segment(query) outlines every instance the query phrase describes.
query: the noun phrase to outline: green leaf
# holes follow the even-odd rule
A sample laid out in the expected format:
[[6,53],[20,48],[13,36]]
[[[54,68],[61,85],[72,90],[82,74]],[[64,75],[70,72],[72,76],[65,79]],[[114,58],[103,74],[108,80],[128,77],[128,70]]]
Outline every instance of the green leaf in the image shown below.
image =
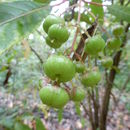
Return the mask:
[[45,9],[49,8],[44,6],[46,5],[36,3],[31,1],[16,1],[14,2],[7,3],[7,2],[0,3],[0,25],[2,25],[17,19],[21,18],[39,11]]
[[26,37],[38,27],[40,22],[44,19],[43,18],[49,14],[50,8],[47,6],[42,4],[38,4],[34,2],[28,1],[15,1],[17,2],[5,3],[1,3],[0,6],[0,40],[1,38],[0,47],[0,54],[1,54],[13,46],[14,44],[19,43],[20,43],[21,40]]
[[36,130],[46,130],[45,126],[44,125],[41,120],[42,119],[36,118]]
[[112,5],[107,7],[109,12],[110,13],[115,16],[116,16],[116,18],[120,19],[118,20],[123,20],[128,22],[129,24],[130,20],[130,6],[126,7],[118,5]]
[[9,117],[5,118],[7,117],[3,118],[0,122],[0,125],[4,126],[5,128],[12,129],[14,124],[14,119],[12,118],[7,118]]
[[[91,5],[93,4],[90,5],[91,11],[95,16],[98,16],[100,24],[101,23],[103,22],[104,14],[103,6]],[[92,0],[92,2],[94,2],[102,4],[102,0]]]
[[18,122],[16,124],[15,122],[14,130],[31,130],[31,128],[28,128],[30,127],[22,123]]

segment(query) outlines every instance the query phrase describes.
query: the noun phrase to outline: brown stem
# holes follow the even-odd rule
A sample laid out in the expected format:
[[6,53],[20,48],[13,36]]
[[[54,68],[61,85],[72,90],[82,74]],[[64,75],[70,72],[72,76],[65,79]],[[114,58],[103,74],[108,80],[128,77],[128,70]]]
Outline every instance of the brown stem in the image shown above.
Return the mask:
[[79,30],[79,26],[81,14],[80,10],[81,8],[81,0],[79,2],[79,9],[78,13],[77,24],[78,24],[77,27],[74,37],[72,44],[71,51],[71,53],[74,49],[74,45],[75,45],[78,34]]
[[89,112],[83,103],[81,101],[80,105],[81,104],[85,112],[85,114],[89,116]]
[[95,99],[96,96],[93,90],[92,91],[92,98],[94,109],[94,117],[95,125],[96,129],[97,129],[99,125],[98,122],[99,118],[98,120],[98,103],[97,98]]
[[11,70],[10,66],[7,67],[8,71],[6,75],[6,77],[3,83],[3,84],[5,87],[8,83],[8,81],[12,73]]
[[[81,37],[80,41],[76,50],[76,54],[79,54],[80,57],[82,55],[85,43],[85,40],[89,37],[85,34],[87,33],[83,33]],[[92,25],[91,27],[87,29],[88,34],[91,36],[92,36],[97,25],[97,19]],[[73,61],[74,59],[79,60],[75,54],[73,56]],[[85,62],[86,57],[86,55],[84,58],[82,57],[84,60]]]
[[36,55],[39,60],[42,65],[43,63],[43,61],[38,53],[30,46],[32,52]]
[[92,129],[92,130],[96,130],[95,124],[93,116],[92,107],[91,101],[92,97],[89,90],[88,91],[88,98],[89,112],[89,118],[91,123]]

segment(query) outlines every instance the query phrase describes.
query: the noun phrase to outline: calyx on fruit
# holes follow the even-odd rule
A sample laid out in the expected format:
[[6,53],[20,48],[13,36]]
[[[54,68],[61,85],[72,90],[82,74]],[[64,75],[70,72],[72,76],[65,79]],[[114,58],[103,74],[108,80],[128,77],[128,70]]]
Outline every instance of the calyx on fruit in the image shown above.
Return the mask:
[[62,88],[49,86],[45,86],[47,87],[43,87],[40,91],[39,93],[40,97],[41,101],[42,99],[42,103],[54,108],[58,108],[59,109],[64,107],[69,100],[69,96],[67,92]]
[[75,62],[75,66],[77,74],[78,73],[83,73],[85,70],[85,65],[83,63],[79,62]]
[[84,74],[82,78],[82,82],[85,86],[89,86],[92,87],[98,84],[101,79],[101,75],[98,69],[94,70],[89,70],[89,73],[88,71],[85,75]]
[[48,30],[51,25],[56,24],[64,24],[64,19],[63,19],[60,17],[59,17],[52,15],[48,15],[45,19],[44,23],[43,24],[43,28],[46,33],[48,33]]
[[112,31],[115,36],[119,36],[123,33],[124,29],[122,25],[116,25],[113,29],[113,31]]
[[111,38],[113,39],[108,39],[107,44],[108,48],[114,50],[115,50],[119,49],[121,45],[121,41],[120,38]]
[[69,37],[69,33],[67,29],[65,29],[67,28],[57,24],[55,24],[51,26],[48,31],[48,36],[52,39],[58,40],[59,42],[63,43],[67,41]]
[[46,40],[47,45],[49,45],[51,47],[56,49],[57,48],[58,48],[63,44],[58,41],[54,39],[51,40],[48,35],[45,40]]
[[94,36],[90,38],[87,39],[85,45],[85,52],[91,55],[96,55],[103,50],[105,46],[105,42],[101,36],[99,35],[95,35],[97,36]]
[[44,71],[47,76],[51,79],[53,80],[57,80],[59,82],[66,82],[71,80],[75,75],[75,66],[72,61],[64,56],[60,55],[54,55],[49,57],[44,65]]
[[110,57],[105,57],[105,58],[101,60],[102,67],[103,66],[106,68],[110,68],[113,64],[113,59]]
[[78,102],[82,101],[85,97],[86,95],[85,90],[84,89],[79,87],[76,87],[72,89],[71,93],[70,97],[71,95],[71,100]]

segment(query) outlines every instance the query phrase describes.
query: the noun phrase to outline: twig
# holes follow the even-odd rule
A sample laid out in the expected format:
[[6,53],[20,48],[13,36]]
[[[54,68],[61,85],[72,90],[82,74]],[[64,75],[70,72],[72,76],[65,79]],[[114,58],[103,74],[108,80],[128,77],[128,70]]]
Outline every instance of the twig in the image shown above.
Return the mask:
[[42,65],[43,63],[43,61],[38,53],[30,46],[32,52],[36,55],[39,60]]
[[95,96],[93,89],[92,92],[92,99],[94,108],[94,112],[95,126],[97,130],[98,126],[98,102],[95,101],[98,99],[95,99],[96,94]]
[[3,83],[4,86],[7,87],[6,85],[8,85],[9,78],[10,78],[12,74],[10,65],[8,65],[7,70],[8,70],[6,76],[6,77]]
[[96,20],[96,16],[90,11],[86,8],[84,12],[87,11],[94,19],[95,20]]
[[79,103],[81,104],[85,112],[85,114],[89,116],[89,112],[83,103],[84,102]]
[[[81,14],[80,12],[81,8],[81,0],[79,2],[79,9],[78,13],[77,24],[78,24],[77,27],[74,37],[72,44],[71,51],[72,52],[73,52],[75,43],[76,43],[76,39],[78,35],[79,30],[79,26]],[[71,54],[71,53],[70,52],[70,54]]]
[[38,30],[36,30],[37,33],[45,39],[45,36]]
[[111,96],[113,97],[113,100],[114,102],[116,106],[117,102],[115,95],[111,92]]
[[97,130],[95,128],[95,125],[93,117],[92,108],[91,101],[92,97],[89,90],[87,91],[88,93],[88,99],[89,111],[89,116],[92,127],[93,130]]
[[71,95],[71,94],[69,86],[65,83],[63,83],[65,87],[66,88],[64,88],[69,95],[70,97]]

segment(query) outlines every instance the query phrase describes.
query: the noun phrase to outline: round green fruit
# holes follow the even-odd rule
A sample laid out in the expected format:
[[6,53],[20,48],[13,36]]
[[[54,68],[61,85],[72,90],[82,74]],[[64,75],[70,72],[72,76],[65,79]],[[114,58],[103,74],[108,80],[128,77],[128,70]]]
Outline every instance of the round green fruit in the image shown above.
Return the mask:
[[106,68],[110,68],[113,64],[113,59],[111,57],[107,57],[103,59],[102,59],[101,63],[103,67],[104,66]]
[[76,72],[79,73],[83,73],[85,70],[85,65],[80,62],[76,62],[75,64]]
[[116,36],[119,36],[123,33],[124,29],[122,25],[118,25],[114,27],[112,32],[114,32],[112,33]]
[[90,71],[82,77],[82,82],[85,86],[89,86],[92,87],[99,83],[99,82],[101,79],[101,75],[99,71],[97,69],[96,71],[94,70],[95,71],[92,70]]
[[103,50],[105,46],[105,42],[101,36],[100,35],[96,35],[96,36],[91,37],[93,38],[88,38],[86,41],[85,48],[85,52],[91,55],[96,55]]
[[76,89],[75,87],[75,92],[73,93],[72,91],[71,96],[71,100],[78,102],[82,101],[85,97],[86,95],[85,90],[81,88],[77,87]]
[[44,69],[45,73],[50,79],[54,80],[58,80],[58,82],[66,82],[71,80],[75,75],[75,66],[72,61],[64,56],[58,55],[54,55],[49,57],[44,65]]
[[46,40],[47,45],[49,45],[51,47],[56,49],[57,48],[61,47],[62,43],[59,43],[61,42],[54,40],[56,39],[52,40],[50,39],[48,35],[45,40]]
[[108,48],[112,50],[116,50],[120,48],[121,44],[121,40],[118,38],[111,38],[113,39],[108,39],[107,44]]
[[55,24],[51,26],[48,31],[48,36],[52,39],[58,40],[59,42],[63,43],[67,41],[69,37],[69,33],[67,29],[65,29],[67,28],[57,24]]
[[57,87],[47,86],[45,87],[43,87],[40,91],[39,93],[40,97],[41,101],[42,99],[42,103],[54,108],[58,108],[59,109],[64,107],[69,100],[69,96],[65,90],[61,88]]
[[45,19],[45,20],[43,24],[43,28],[46,33],[48,33],[48,29],[49,29],[51,25],[56,24],[64,24],[64,20],[62,18],[52,15],[48,15]]

